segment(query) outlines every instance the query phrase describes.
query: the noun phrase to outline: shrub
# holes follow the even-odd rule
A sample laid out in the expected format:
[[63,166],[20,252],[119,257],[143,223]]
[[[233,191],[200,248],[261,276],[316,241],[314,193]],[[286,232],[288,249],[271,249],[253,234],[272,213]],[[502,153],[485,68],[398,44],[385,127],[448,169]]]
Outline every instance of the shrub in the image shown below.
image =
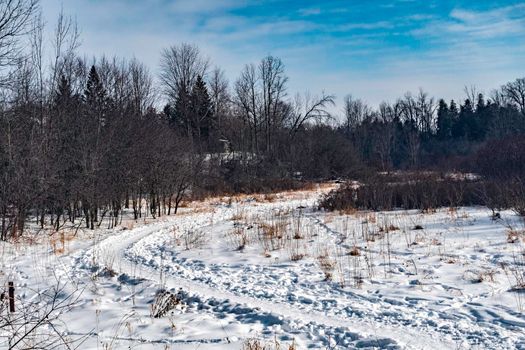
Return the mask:
[[484,204],[480,189],[481,181],[477,180],[458,179],[432,174],[420,173],[422,174],[407,174],[403,176],[396,175],[379,174],[372,177],[360,185],[348,184],[332,191],[322,198],[320,207],[329,211],[338,210],[346,211],[352,209],[377,210],[390,210],[398,208],[405,209],[416,209],[427,211],[442,207],[452,207]]
[[160,318],[166,315],[170,311],[174,309],[179,305],[182,305],[182,296],[181,298],[182,293],[180,292],[176,294],[170,291],[161,289],[157,293],[153,302],[151,306],[151,316],[155,318]]

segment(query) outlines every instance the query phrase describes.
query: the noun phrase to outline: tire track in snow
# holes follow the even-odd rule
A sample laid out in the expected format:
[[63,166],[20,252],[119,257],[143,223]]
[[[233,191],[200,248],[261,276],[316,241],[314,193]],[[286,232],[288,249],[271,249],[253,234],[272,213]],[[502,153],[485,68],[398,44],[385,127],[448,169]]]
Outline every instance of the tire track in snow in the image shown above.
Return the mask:
[[[194,296],[196,301],[206,304],[216,303],[215,307],[211,307],[211,312],[218,312],[225,311],[231,313],[245,313],[249,315],[260,314],[267,318],[275,317],[293,323],[297,328],[297,322],[303,325],[303,329],[330,328],[336,332],[348,329],[350,337],[354,337],[352,344],[357,347],[372,346],[386,347],[390,345],[405,348],[429,348],[433,349],[454,347],[455,344],[439,338],[439,335],[427,335],[408,327],[390,326],[383,324],[377,324],[363,320],[348,319],[335,316],[329,316],[325,313],[313,310],[302,310],[284,303],[277,303],[248,296],[239,295],[226,291],[215,289],[203,283],[171,275],[163,275],[163,284],[168,288],[177,289],[181,288]],[[88,267],[100,251],[113,257],[115,261],[120,262],[120,273],[125,273],[131,276],[137,275],[137,269],[132,265],[138,262],[130,260],[126,250],[153,234],[168,233],[170,229],[183,227],[193,229],[197,229],[207,225],[209,221],[209,214],[199,214],[195,215],[175,217],[167,222],[154,224],[124,232],[118,235],[107,237],[97,245],[77,254],[77,261],[79,266]],[[156,281],[160,278],[160,271],[153,267],[141,263],[138,277]],[[224,210],[220,219],[224,220],[229,218],[234,211]]]

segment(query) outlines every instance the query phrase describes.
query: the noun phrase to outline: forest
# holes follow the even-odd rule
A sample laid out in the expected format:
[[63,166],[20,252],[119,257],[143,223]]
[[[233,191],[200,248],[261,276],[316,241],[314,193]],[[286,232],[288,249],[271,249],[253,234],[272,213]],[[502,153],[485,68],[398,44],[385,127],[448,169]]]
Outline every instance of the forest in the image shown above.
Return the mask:
[[[124,208],[131,208],[136,219],[144,215],[156,217],[176,213],[181,202],[187,196],[199,197],[212,194],[263,192],[297,187],[307,181],[330,180],[360,180],[374,174],[400,171],[448,173],[475,173],[500,185],[511,181],[522,192],[525,175],[525,78],[516,78],[485,96],[474,87],[465,88],[465,98],[460,101],[448,101],[432,97],[422,89],[415,93],[401,91],[398,100],[373,106],[358,98],[360,87],[347,85],[354,95],[345,96],[340,115],[334,114],[335,96],[328,94],[295,93],[289,90],[285,63],[276,56],[265,56],[258,62],[247,63],[234,81],[228,81],[223,70],[192,43],[177,43],[161,51],[159,67],[150,67],[133,58],[111,57],[86,58],[79,55],[81,36],[74,19],[62,13],[57,20],[51,45],[44,38],[46,29],[35,0],[0,1],[0,61],[0,194],[1,240],[23,235],[27,220],[35,220],[42,228],[49,224],[58,230],[67,222],[94,229],[106,218],[116,226]],[[304,89],[329,91],[330,87],[309,86]],[[161,73],[151,74],[153,68]]]

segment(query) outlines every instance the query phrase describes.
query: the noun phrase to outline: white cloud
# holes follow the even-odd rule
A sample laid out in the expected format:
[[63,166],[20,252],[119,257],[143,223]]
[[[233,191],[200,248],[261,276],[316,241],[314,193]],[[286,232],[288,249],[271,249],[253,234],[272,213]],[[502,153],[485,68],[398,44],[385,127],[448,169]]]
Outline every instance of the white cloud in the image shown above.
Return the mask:
[[[525,51],[523,45],[512,45],[504,41],[510,37],[525,39],[524,21],[525,5],[485,11],[453,10],[445,20],[428,14],[409,14],[405,17],[385,21],[350,23],[338,26],[315,23],[315,14],[328,13],[337,9],[312,8],[304,9],[304,17],[296,19],[275,16],[248,18],[230,10],[243,6],[243,1],[223,0],[216,1],[193,0],[174,1],[158,0],[134,1],[115,0],[105,1],[73,0],[63,4],[65,11],[78,17],[82,33],[83,46],[80,51],[90,56],[113,55],[128,57],[134,56],[148,65],[152,72],[157,72],[161,48],[186,41],[196,43],[212,60],[212,64],[224,68],[230,81],[234,81],[245,63],[256,62],[269,53],[283,58],[290,80],[289,92],[309,90],[313,93],[327,92],[336,94],[340,99],[349,92],[377,106],[383,99],[392,101],[407,90],[415,91],[421,86],[437,97],[461,98],[463,86],[473,84],[486,91],[523,74],[522,62]],[[393,45],[381,45],[387,35],[397,33],[415,38],[426,48],[414,51]],[[42,0],[46,19],[53,24],[63,0]],[[303,33],[315,33],[318,37],[296,42],[281,39],[299,36]],[[348,36],[331,36],[332,33],[352,32],[354,29],[365,32]],[[415,25],[420,29],[403,32],[404,25]]]
[[169,6],[170,10],[177,14],[196,14],[211,13],[235,8],[240,7],[246,4],[246,1],[234,0],[215,0],[211,1],[207,0],[172,0]]
[[321,14],[321,9],[318,7],[314,7],[316,8],[305,8],[301,9],[298,11],[301,16],[310,16],[317,15]]

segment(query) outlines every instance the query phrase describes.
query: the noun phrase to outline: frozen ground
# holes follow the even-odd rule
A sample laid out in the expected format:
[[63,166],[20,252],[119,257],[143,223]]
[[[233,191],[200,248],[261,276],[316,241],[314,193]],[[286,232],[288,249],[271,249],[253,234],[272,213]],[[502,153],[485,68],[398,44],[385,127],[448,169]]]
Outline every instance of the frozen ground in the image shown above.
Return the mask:
[[[513,213],[504,212],[500,221],[491,220],[489,211],[481,208],[446,209],[426,214],[402,211],[379,213],[327,213],[316,210],[319,197],[328,188],[261,196],[216,199],[192,204],[179,215],[127,225],[127,229],[103,230],[79,233],[76,238],[52,238],[32,243],[1,244],[0,279],[15,281],[18,303],[27,303],[48,291],[60,281],[64,287],[59,299],[74,292],[73,308],[60,317],[59,331],[68,339],[83,339],[80,349],[242,349],[245,339],[256,338],[271,343],[279,342],[282,349],[293,342],[297,349],[341,349],[364,348],[399,349],[525,349],[525,296],[518,287],[523,282],[524,260],[523,226]],[[182,302],[160,319],[151,316],[156,293],[162,288],[172,291]],[[7,348],[8,335],[0,332],[0,348]]]

